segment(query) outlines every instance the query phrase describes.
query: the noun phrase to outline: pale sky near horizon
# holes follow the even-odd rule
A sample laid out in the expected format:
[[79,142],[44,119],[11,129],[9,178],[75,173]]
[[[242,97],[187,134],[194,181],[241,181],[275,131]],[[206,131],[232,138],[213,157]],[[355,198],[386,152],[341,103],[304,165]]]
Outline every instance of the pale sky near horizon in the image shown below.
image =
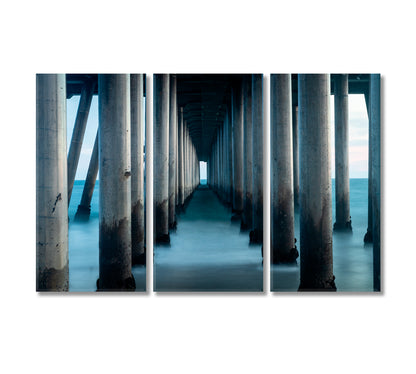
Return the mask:
[[[368,120],[364,95],[355,95],[349,94],[349,164],[350,178],[367,178],[368,174]],[[98,126],[98,96],[94,96],[92,102],[86,129],[76,176],[76,180],[84,180],[86,176],[91,155]],[[68,152],[71,139],[80,96],[75,96],[67,100],[67,150]],[[330,103],[331,105],[331,114],[330,118],[331,124],[331,140],[332,178],[335,178],[335,162],[334,139],[334,98],[332,94]],[[201,163],[201,178],[206,179],[206,164]]]

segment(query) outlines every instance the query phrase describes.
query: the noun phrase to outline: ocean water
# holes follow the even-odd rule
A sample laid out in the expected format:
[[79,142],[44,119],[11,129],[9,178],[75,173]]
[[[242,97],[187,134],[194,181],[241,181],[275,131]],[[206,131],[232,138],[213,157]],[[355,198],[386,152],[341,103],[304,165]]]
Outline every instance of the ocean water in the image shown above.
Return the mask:
[[[213,192],[205,188],[196,191],[185,212],[178,216],[178,229],[171,233],[171,246],[155,246],[154,255],[154,283],[156,291],[260,291],[262,287],[263,271],[260,245],[248,245],[248,232],[240,232],[239,222],[230,222],[231,211],[223,206]],[[333,232],[334,269],[335,281],[338,291],[353,292],[372,291],[372,246],[363,244],[363,238],[367,228],[367,179],[350,179],[350,206],[353,231],[349,233]],[[98,274],[98,240],[99,236],[98,203],[99,181],[97,181],[92,200],[92,209],[90,219],[87,223],[75,223],[74,218],[82,193],[84,181],[75,181],[69,211],[69,271],[70,291],[76,292],[95,291]],[[271,291],[296,291],[299,285],[299,266],[271,265]],[[145,291],[146,271],[144,266],[134,266],[133,271],[138,291]],[[295,212],[295,236],[299,239],[299,214]],[[335,193],[333,180],[333,218],[335,215]]]
[[223,206],[213,191],[204,186],[200,186],[195,192],[184,214],[179,215],[177,219],[178,223],[176,232],[171,232],[170,237],[171,241],[170,245],[155,245],[154,250],[154,285],[155,291],[191,291],[195,292],[224,291],[263,291],[263,272],[261,252],[261,245],[249,245],[249,232],[240,233],[240,222],[231,222],[231,210]]
[[[363,241],[364,236],[367,230],[368,188],[368,179],[350,179],[350,213],[352,221],[352,233],[333,231],[333,266],[337,291],[346,292],[373,292],[373,260],[372,245],[365,245]],[[271,291],[297,291],[299,285],[300,273],[299,265],[294,266],[284,265],[271,265]],[[335,181],[333,178],[332,183],[332,215],[334,221],[335,213]],[[295,211],[295,237],[299,240],[299,213]],[[301,251],[298,240],[297,246],[300,253]]]
[[[95,187],[91,203],[91,211],[90,220],[85,223],[78,223],[74,222],[74,217],[81,198],[85,181],[76,180],[74,184],[71,200],[68,211],[70,220],[69,227],[69,291],[74,292],[92,292],[96,291],[96,284],[99,274],[99,181],[97,181]],[[133,266],[132,272],[136,282],[136,291],[145,291],[146,285],[146,271],[145,266]]]

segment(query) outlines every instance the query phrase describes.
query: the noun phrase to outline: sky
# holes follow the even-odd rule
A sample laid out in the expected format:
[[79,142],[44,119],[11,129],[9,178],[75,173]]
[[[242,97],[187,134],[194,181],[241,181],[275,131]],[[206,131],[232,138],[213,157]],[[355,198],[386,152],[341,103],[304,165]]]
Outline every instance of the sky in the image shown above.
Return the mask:
[[[364,95],[351,94],[349,97],[349,164],[350,178],[367,178],[368,170],[368,120]],[[94,96],[92,101],[86,129],[76,176],[76,180],[84,180],[86,176],[91,155],[98,126],[98,97]],[[68,152],[71,139],[77,111],[80,96],[74,96],[67,100],[67,150]],[[335,178],[335,160],[334,137],[334,96],[331,94],[331,114],[330,118],[331,126],[331,148],[332,168],[331,170],[332,178]],[[206,163],[200,163],[201,171],[201,178],[206,180]]]

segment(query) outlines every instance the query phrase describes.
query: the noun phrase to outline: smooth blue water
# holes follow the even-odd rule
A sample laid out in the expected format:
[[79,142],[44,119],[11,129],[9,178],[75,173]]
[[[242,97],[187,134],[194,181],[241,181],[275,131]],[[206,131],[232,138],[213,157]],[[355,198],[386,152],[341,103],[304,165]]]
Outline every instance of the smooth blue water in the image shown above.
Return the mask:
[[[187,290],[200,291],[245,291],[257,291],[262,289],[262,271],[260,246],[248,246],[248,233],[240,233],[239,224],[230,222],[231,212],[223,206],[211,191],[207,191],[208,195],[195,194],[185,214],[178,216],[178,230],[171,233],[171,247],[155,247],[155,290],[183,291]],[[367,228],[367,179],[350,179],[350,205],[353,233],[333,233],[334,266],[335,282],[339,291],[372,291],[372,246],[363,244],[363,238]],[[86,223],[74,223],[74,218],[82,193],[84,181],[75,181],[69,211],[69,263],[70,291],[95,291],[98,274],[98,201],[99,181],[97,181],[92,200],[91,219]],[[271,291],[296,291],[299,285],[299,266],[271,265]],[[144,266],[137,266],[132,269],[138,290],[144,291],[146,272]],[[295,235],[299,239],[299,215],[295,213]],[[334,186],[333,182],[333,216],[335,216]]]
[[[350,292],[373,291],[373,258],[372,245],[364,245],[363,240],[365,234],[367,230],[368,188],[368,179],[350,179],[350,213],[352,221],[352,233],[339,232],[335,231],[333,234],[333,266],[336,286],[338,291]],[[295,266],[281,265],[271,265],[271,291],[296,291],[299,285],[300,273],[299,265]],[[332,183],[332,214],[335,218],[335,182],[333,178]],[[295,214],[295,237],[299,239],[299,215],[297,211]],[[300,253],[299,240],[297,246]]]
[[261,252],[261,245],[249,245],[249,233],[240,233],[240,222],[231,222],[231,211],[223,206],[212,190],[203,186],[196,190],[187,208],[186,213],[179,216],[177,231],[170,234],[171,241],[170,246],[156,245],[154,249],[154,285],[155,291],[261,291],[263,287],[263,272]]
[[[69,227],[69,290],[73,292],[89,292],[96,291],[96,281],[99,275],[99,181],[96,182],[91,204],[91,211],[90,220],[85,223],[74,223],[74,217],[81,199],[83,188],[85,181],[76,180],[74,184],[70,203],[68,211],[70,220]],[[136,291],[145,291],[146,285],[146,271],[144,266],[135,266],[132,270],[136,283]]]

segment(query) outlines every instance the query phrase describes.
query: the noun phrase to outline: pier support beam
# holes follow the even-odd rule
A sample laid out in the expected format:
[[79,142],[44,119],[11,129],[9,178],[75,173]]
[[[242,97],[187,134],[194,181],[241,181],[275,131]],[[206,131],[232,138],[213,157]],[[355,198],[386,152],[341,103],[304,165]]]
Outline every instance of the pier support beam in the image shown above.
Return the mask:
[[328,74],[300,74],[298,79],[299,107],[300,163],[300,282],[299,291],[336,291],[333,272],[332,229],[332,221],[331,217],[332,207],[331,192],[329,126],[329,112],[330,82]]
[[95,140],[93,150],[91,156],[88,170],[87,175],[84,186],[80,204],[78,206],[77,211],[75,215],[74,221],[79,222],[88,221],[90,216],[91,208],[91,202],[96,182],[98,171],[98,138],[99,130],[97,130],[97,134]]
[[234,165],[233,158],[234,153],[233,148],[233,141],[232,118],[232,111],[229,106],[227,106],[225,115],[228,137],[228,179],[229,183],[228,196],[229,203],[232,208],[233,204],[234,194],[233,177],[233,163]]
[[350,203],[349,192],[350,194],[349,183],[349,168],[348,141],[349,137],[348,110],[348,74],[337,74],[334,78],[335,85],[334,90],[335,127],[335,180],[336,202],[336,220],[333,226],[334,230],[351,230]]
[[100,170],[99,219],[99,278],[97,282],[97,288],[101,291],[119,291],[135,289],[135,282],[131,272],[132,261],[131,242],[131,175],[130,106],[130,76],[125,74],[101,74],[98,79],[99,105],[99,166]]
[[87,81],[84,85],[82,89],[77,113],[74,127],[69,150],[68,155],[68,207],[70,202],[77,169],[82,146],[82,144],[86,127],[95,84],[93,81]]
[[182,106],[179,113],[178,140],[178,205],[183,209],[184,199],[184,129],[183,110]]
[[295,263],[299,254],[296,248],[294,234],[294,213],[292,160],[293,156],[292,149],[292,129],[291,78],[290,74],[278,74],[276,75],[271,75],[271,90],[270,94],[271,112],[271,126],[272,174],[272,246],[271,259],[273,264],[282,263]]
[[175,134],[177,133],[177,81],[175,75],[170,75],[169,100],[169,213],[169,229],[176,229],[176,203],[175,201],[176,191],[176,138]]
[[250,243],[263,243],[263,76],[260,74],[252,74],[252,114],[253,136],[253,229],[250,233]]
[[372,164],[372,133],[370,121],[370,97],[369,93],[370,89],[369,89],[364,93],[365,99],[367,112],[369,124],[369,136],[368,159],[368,218],[367,231],[364,237],[364,243],[372,243],[373,241],[372,228],[373,230],[372,216],[373,212],[372,211]]
[[244,148],[243,152],[244,158],[244,184],[243,188],[244,208],[241,225],[241,228],[245,230],[252,228],[253,216],[253,165],[252,161],[253,153],[253,140],[252,133],[253,135],[252,116],[252,104],[251,75],[248,75],[243,78],[243,108],[244,130]]
[[237,81],[233,86],[232,103],[232,114],[233,118],[232,122],[233,126],[233,199],[233,209],[237,216],[240,216],[243,210],[243,133],[243,117],[242,113],[243,105],[243,100],[241,86],[241,82]]
[[296,105],[292,105],[292,135],[293,157],[293,183],[294,205],[295,209],[298,209],[299,205],[299,150],[298,143],[299,145],[298,136],[299,131],[298,128],[298,108]]
[[380,255],[380,186],[381,181],[380,168],[381,152],[380,154],[381,138],[381,133],[380,100],[380,74],[370,74],[370,117],[371,139],[372,166],[371,181],[371,185],[372,191],[371,195],[372,199],[372,225],[373,247],[373,283],[374,291],[381,291],[380,268],[381,264]]
[[36,291],[68,291],[69,276],[68,271],[68,212],[66,136],[66,79],[64,74],[38,74],[36,78],[36,202],[36,222]]
[[143,135],[144,124],[143,115],[143,74],[131,74],[130,79],[131,109],[131,176],[131,226],[132,248],[132,264],[145,264],[145,233],[144,210],[144,175],[143,152],[143,146],[144,142]]
[[169,115],[169,75],[165,74],[154,75],[154,170],[154,186],[156,243],[170,243],[169,228],[169,217],[168,213],[169,203]]

